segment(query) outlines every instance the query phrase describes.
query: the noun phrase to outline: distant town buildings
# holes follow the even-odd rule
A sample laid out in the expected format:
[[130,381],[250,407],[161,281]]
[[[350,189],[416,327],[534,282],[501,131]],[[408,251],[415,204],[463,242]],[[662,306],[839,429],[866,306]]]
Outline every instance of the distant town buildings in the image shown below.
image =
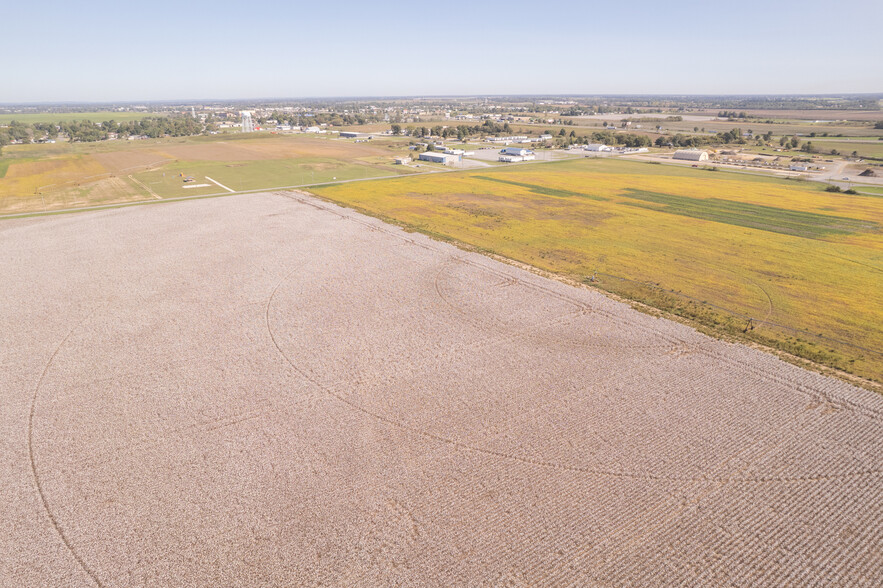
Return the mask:
[[529,142],[529,138],[526,136],[505,136],[503,137],[488,137],[486,140],[487,142],[508,144],[512,143]]

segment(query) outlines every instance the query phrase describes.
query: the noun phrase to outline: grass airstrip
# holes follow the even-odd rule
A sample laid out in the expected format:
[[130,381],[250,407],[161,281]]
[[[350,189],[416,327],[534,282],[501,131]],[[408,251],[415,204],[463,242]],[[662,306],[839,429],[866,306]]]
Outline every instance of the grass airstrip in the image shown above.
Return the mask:
[[[53,210],[145,200],[204,195],[227,192],[219,184],[235,191],[267,189],[335,181],[360,179],[414,172],[409,168],[392,165],[392,156],[406,151],[401,141],[379,139],[364,143],[327,137],[254,133],[150,140],[16,145],[5,147],[0,162],[0,214]],[[194,182],[184,183],[183,178],[193,176]]]
[[450,240],[572,278],[592,283],[613,292],[692,319],[713,329],[746,337],[868,378],[883,379],[883,198],[827,193],[817,184],[734,173],[615,160],[586,159],[557,163],[515,166],[502,169],[420,176],[314,188],[316,194],[425,233]]

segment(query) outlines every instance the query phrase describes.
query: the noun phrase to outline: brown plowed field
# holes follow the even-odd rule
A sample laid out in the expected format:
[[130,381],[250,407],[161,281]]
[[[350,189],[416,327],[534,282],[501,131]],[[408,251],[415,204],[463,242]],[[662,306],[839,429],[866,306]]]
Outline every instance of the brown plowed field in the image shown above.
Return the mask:
[[281,586],[490,585],[777,586],[883,585],[883,397],[787,364],[759,351],[710,339],[683,325],[642,314],[597,293],[564,285],[296,193],[230,197],[0,223],[0,335],[2,342],[0,393],[0,586]]
[[356,144],[341,140],[316,139],[299,137],[292,139],[288,137],[272,137],[261,141],[251,140],[247,141],[243,140],[197,144],[167,145],[162,146],[162,153],[171,158],[196,161],[246,161],[303,157],[364,157],[390,154],[382,148],[368,144]]

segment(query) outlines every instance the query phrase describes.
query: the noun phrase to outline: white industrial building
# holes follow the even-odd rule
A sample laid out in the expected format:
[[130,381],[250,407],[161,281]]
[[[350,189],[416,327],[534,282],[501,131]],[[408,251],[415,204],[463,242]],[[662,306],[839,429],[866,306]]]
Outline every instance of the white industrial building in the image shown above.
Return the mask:
[[534,160],[535,156],[534,152],[528,149],[516,147],[506,147],[500,151],[499,162],[516,162]]
[[674,153],[673,159],[693,161],[707,161],[709,158],[707,152],[693,149],[689,150],[679,150]]
[[500,151],[501,154],[508,155],[520,156],[525,157],[525,156],[534,155],[534,152],[530,150],[525,148],[513,147],[506,147]]
[[461,160],[460,156],[450,154],[435,152],[425,152],[419,154],[419,160],[436,163],[440,163],[444,165],[450,165]]
[[530,140],[527,136],[506,136],[504,137],[490,137],[486,138],[486,142],[497,143],[503,143],[507,144],[512,143],[517,143]]
[[584,149],[587,151],[600,152],[609,152],[613,150],[612,147],[608,146],[604,144],[587,144]]

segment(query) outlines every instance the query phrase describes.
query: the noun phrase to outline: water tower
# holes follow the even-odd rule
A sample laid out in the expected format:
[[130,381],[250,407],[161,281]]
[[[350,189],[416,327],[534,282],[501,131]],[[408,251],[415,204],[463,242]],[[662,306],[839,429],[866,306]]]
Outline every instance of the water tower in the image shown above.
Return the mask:
[[241,111],[241,132],[254,132],[254,124],[251,115],[251,111]]

